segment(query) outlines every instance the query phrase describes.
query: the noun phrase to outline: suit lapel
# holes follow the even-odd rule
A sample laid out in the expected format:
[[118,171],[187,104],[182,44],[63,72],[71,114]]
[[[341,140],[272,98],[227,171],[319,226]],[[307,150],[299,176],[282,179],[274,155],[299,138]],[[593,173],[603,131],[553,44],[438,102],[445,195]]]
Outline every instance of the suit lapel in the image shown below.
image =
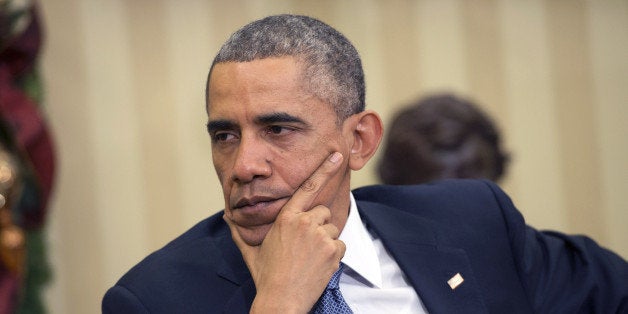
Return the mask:
[[[466,254],[462,249],[447,247],[440,244],[437,225],[433,222],[414,215],[409,214],[384,205],[368,202],[358,202],[358,208],[369,229],[377,235],[405,274],[430,313],[483,313],[487,311],[476,282]],[[453,290],[447,281],[459,273],[464,281]]]
[[225,263],[217,270],[217,275],[239,286],[234,292],[232,296],[225,304],[223,313],[248,313],[256,293],[254,282],[239,250],[231,238],[230,234],[227,231],[227,234],[217,239],[217,246],[222,249]]

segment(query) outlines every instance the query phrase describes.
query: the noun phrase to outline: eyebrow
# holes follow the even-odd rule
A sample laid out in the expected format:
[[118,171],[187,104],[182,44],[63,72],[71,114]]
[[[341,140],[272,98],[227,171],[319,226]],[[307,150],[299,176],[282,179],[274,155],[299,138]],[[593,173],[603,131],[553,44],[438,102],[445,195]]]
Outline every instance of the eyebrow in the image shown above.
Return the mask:
[[309,125],[305,121],[297,117],[284,112],[275,112],[273,113],[267,114],[256,117],[255,121],[259,124],[264,125],[272,124],[277,123],[283,123],[287,122],[292,123],[297,123],[305,125]]
[[212,120],[214,121],[209,121],[207,124],[207,132],[211,134],[219,130],[234,130],[237,128],[237,124],[232,121],[226,120]]
[[[261,115],[255,118],[255,123],[261,125],[268,125],[278,123],[297,123],[306,126],[310,125],[302,119],[284,112],[275,112],[272,113]],[[237,123],[230,120],[222,119],[215,120],[207,122],[207,131],[211,134],[217,131],[222,130],[235,130],[239,128]]]

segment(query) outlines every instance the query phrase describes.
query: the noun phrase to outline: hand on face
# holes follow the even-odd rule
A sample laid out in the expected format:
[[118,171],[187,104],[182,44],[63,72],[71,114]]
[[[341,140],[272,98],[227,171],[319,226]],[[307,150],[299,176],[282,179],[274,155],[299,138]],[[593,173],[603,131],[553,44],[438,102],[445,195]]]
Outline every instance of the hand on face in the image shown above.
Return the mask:
[[252,311],[289,313],[294,311],[303,313],[309,311],[322,293],[330,278],[337,268],[345,251],[345,244],[337,238],[341,232],[331,221],[331,212],[329,208],[314,202],[323,188],[339,169],[343,158],[340,153],[336,152],[327,157],[314,172],[299,188],[282,208],[261,245],[257,246],[250,246],[242,238],[233,221],[227,215],[223,216],[230,228],[233,239],[240,250],[255,282],[257,292]]

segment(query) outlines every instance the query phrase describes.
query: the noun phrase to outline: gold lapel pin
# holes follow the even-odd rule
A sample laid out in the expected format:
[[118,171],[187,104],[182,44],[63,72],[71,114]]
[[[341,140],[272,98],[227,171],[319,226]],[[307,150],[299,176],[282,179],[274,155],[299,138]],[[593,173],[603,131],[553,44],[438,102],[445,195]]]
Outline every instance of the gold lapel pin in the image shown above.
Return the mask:
[[454,290],[460,285],[463,283],[464,279],[461,275],[460,273],[456,273],[454,276],[447,281],[447,282],[453,291]]

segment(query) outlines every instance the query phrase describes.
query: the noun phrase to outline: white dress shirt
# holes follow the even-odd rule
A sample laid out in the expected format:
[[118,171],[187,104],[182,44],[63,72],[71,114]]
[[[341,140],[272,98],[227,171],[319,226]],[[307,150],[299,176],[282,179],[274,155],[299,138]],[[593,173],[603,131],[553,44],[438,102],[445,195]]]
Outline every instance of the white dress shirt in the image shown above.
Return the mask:
[[419,297],[404,275],[397,263],[384,247],[380,239],[368,232],[362,221],[354,198],[351,193],[351,204],[348,219],[339,237],[346,245],[346,251],[342,261],[346,266],[340,280],[340,291],[354,313],[393,313],[397,314],[406,313],[428,313]]

